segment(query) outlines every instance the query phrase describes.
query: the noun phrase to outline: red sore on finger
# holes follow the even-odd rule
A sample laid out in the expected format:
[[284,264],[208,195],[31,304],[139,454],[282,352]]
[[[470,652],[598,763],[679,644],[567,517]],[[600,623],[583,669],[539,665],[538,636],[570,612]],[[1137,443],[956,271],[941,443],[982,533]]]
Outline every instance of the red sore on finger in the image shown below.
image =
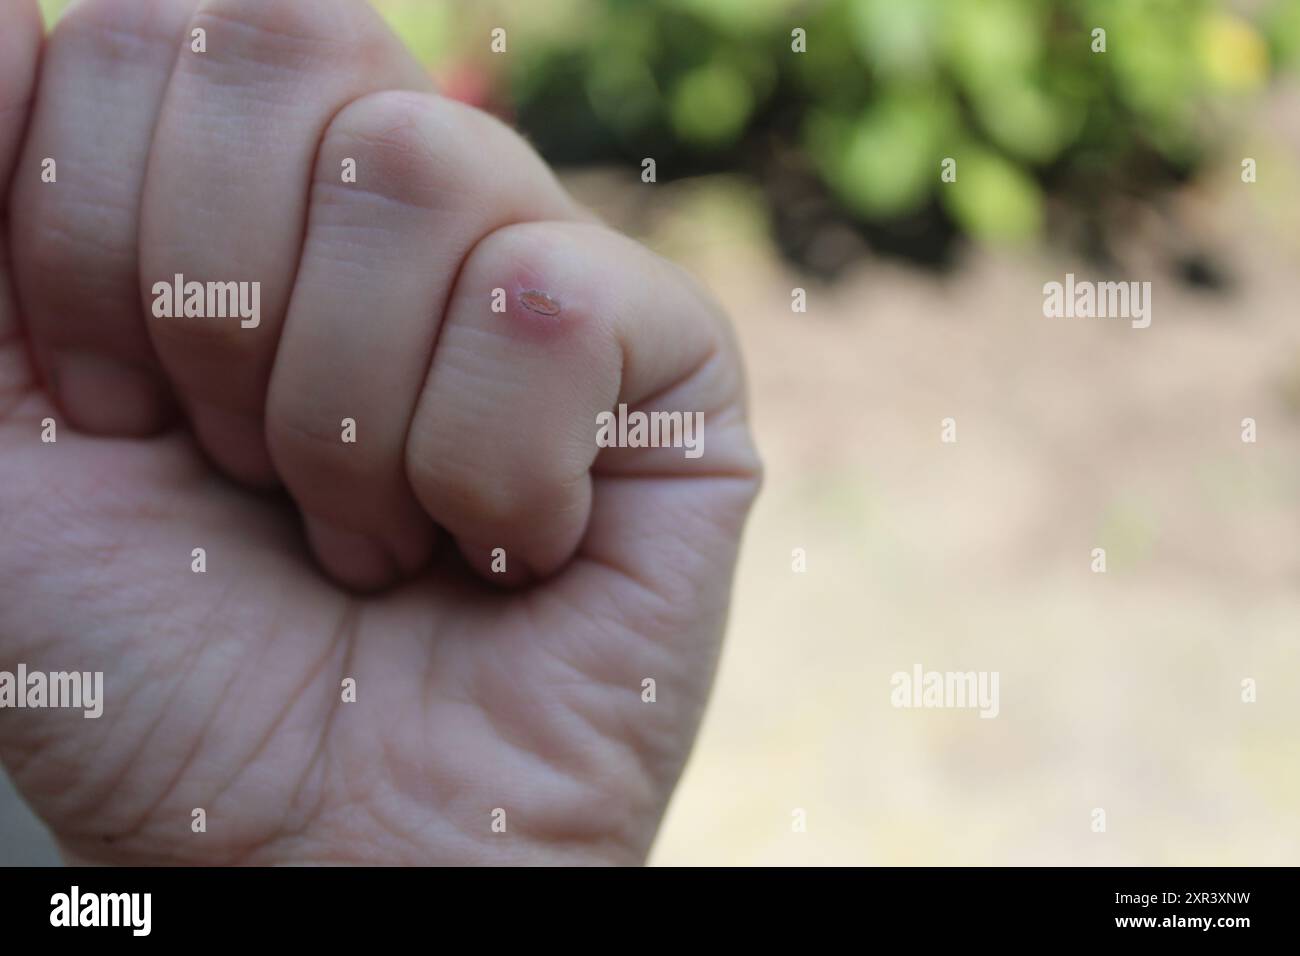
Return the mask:
[[510,290],[504,317],[507,321],[511,334],[523,335],[537,343],[567,341],[584,322],[580,303],[570,301],[570,296],[556,287],[557,283],[539,274],[532,268],[522,270],[506,288]]
[[544,316],[557,316],[561,310],[561,305],[545,293],[535,290],[530,290],[520,293],[519,298],[520,303],[528,310]]

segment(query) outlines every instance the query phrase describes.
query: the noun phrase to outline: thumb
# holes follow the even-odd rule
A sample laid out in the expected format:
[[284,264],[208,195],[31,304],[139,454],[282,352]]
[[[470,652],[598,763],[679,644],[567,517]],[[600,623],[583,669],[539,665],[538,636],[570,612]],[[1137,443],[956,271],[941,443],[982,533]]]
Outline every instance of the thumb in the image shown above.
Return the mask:
[[7,419],[35,382],[18,316],[10,266],[8,211],[9,186],[35,93],[37,68],[43,35],[43,21],[35,0],[5,0],[0,5],[0,421]]

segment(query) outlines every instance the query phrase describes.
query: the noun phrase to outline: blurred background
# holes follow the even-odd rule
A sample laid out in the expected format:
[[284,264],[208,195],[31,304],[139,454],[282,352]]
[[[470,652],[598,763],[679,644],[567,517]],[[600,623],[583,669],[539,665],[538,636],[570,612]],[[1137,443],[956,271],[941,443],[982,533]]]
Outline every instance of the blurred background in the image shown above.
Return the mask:
[[[1300,864],[1300,269],[1300,0],[376,0],[446,92],[513,122],[561,172],[567,186],[609,221],[701,275],[733,315],[749,363],[754,417],[769,476],[743,548],[727,645],[703,732],[651,858],[657,864]],[[964,710],[894,710],[889,677],[919,664],[928,670],[1000,672],[1001,714],[991,721]],[[1152,282],[1152,327],[1138,330],[1122,319],[1044,319],[1043,283],[1078,278]],[[0,862],[53,860],[47,841],[10,792],[0,792]],[[942,419],[956,419],[957,443],[940,443]],[[1258,442],[1241,441],[1245,417],[1257,420]],[[1107,573],[1091,571],[1096,547],[1107,549]],[[1245,679],[1257,682],[1257,701],[1242,702]],[[956,159],[956,181],[941,178],[944,160]],[[66,3],[44,0],[51,20]]]

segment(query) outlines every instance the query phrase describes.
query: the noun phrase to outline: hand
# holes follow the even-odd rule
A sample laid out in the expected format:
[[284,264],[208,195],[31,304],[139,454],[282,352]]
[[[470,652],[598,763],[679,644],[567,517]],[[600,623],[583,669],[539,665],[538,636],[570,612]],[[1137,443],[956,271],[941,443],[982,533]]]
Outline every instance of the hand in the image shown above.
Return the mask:
[[[644,859],[696,732],[719,649],[738,537],[759,482],[736,347],[718,309],[683,271],[589,219],[523,141],[492,117],[434,95],[423,71],[360,0],[83,0],[43,44],[34,0],[0,4],[0,175],[9,183],[0,271],[0,670],[104,672],[103,717],[87,720],[80,709],[0,709],[0,757],[71,859],[115,863],[633,863]],[[618,408],[703,414],[702,448],[599,448],[597,416]],[[256,317],[166,317],[176,275],[188,283],[259,283]]]

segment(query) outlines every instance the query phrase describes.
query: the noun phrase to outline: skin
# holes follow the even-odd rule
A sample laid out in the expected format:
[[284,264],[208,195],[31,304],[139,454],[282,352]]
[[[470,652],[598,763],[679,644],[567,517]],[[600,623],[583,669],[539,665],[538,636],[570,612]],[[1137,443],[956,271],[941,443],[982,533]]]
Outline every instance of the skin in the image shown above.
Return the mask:
[[[691,277],[577,209],[530,147],[497,120],[434,95],[421,69],[361,0],[84,0],[44,39],[34,0],[0,3],[0,171],[7,188],[0,248],[0,669],[104,671],[104,716],[86,720],[79,709],[0,709],[0,758],[72,860],[108,863],[636,863],[644,860],[696,732],[718,655],[739,536],[761,473],[748,432],[740,361],[724,318]],[[704,412],[704,455],[688,459],[680,448],[598,449],[595,416],[622,403],[634,409]],[[154,318],[152,283],[186,280],[261,282],[261,321]],[[207,29],[207,54],[189,52],[193,27]],[[57,159],[58,183],[40,182],[44,157]],[[340,441],[342,418],[357,421],[357,442]],[[507,573],[492,573],[492,549],[506,549]],[[358,183],[340,181],[345,158],[356,159]],[[343,679],[356,680],[356,703],[340,703]],[[43,419],[56,420],[57,442],[41,442]],[[196,807],[207,811],[207,833],[191,832]],[[642,702],[642,679],[656,680],[656,703]],[[206,549],[206,574],[190,569],[196,547]],[[506,810],[506,833],[492,832],[493,809]]]

